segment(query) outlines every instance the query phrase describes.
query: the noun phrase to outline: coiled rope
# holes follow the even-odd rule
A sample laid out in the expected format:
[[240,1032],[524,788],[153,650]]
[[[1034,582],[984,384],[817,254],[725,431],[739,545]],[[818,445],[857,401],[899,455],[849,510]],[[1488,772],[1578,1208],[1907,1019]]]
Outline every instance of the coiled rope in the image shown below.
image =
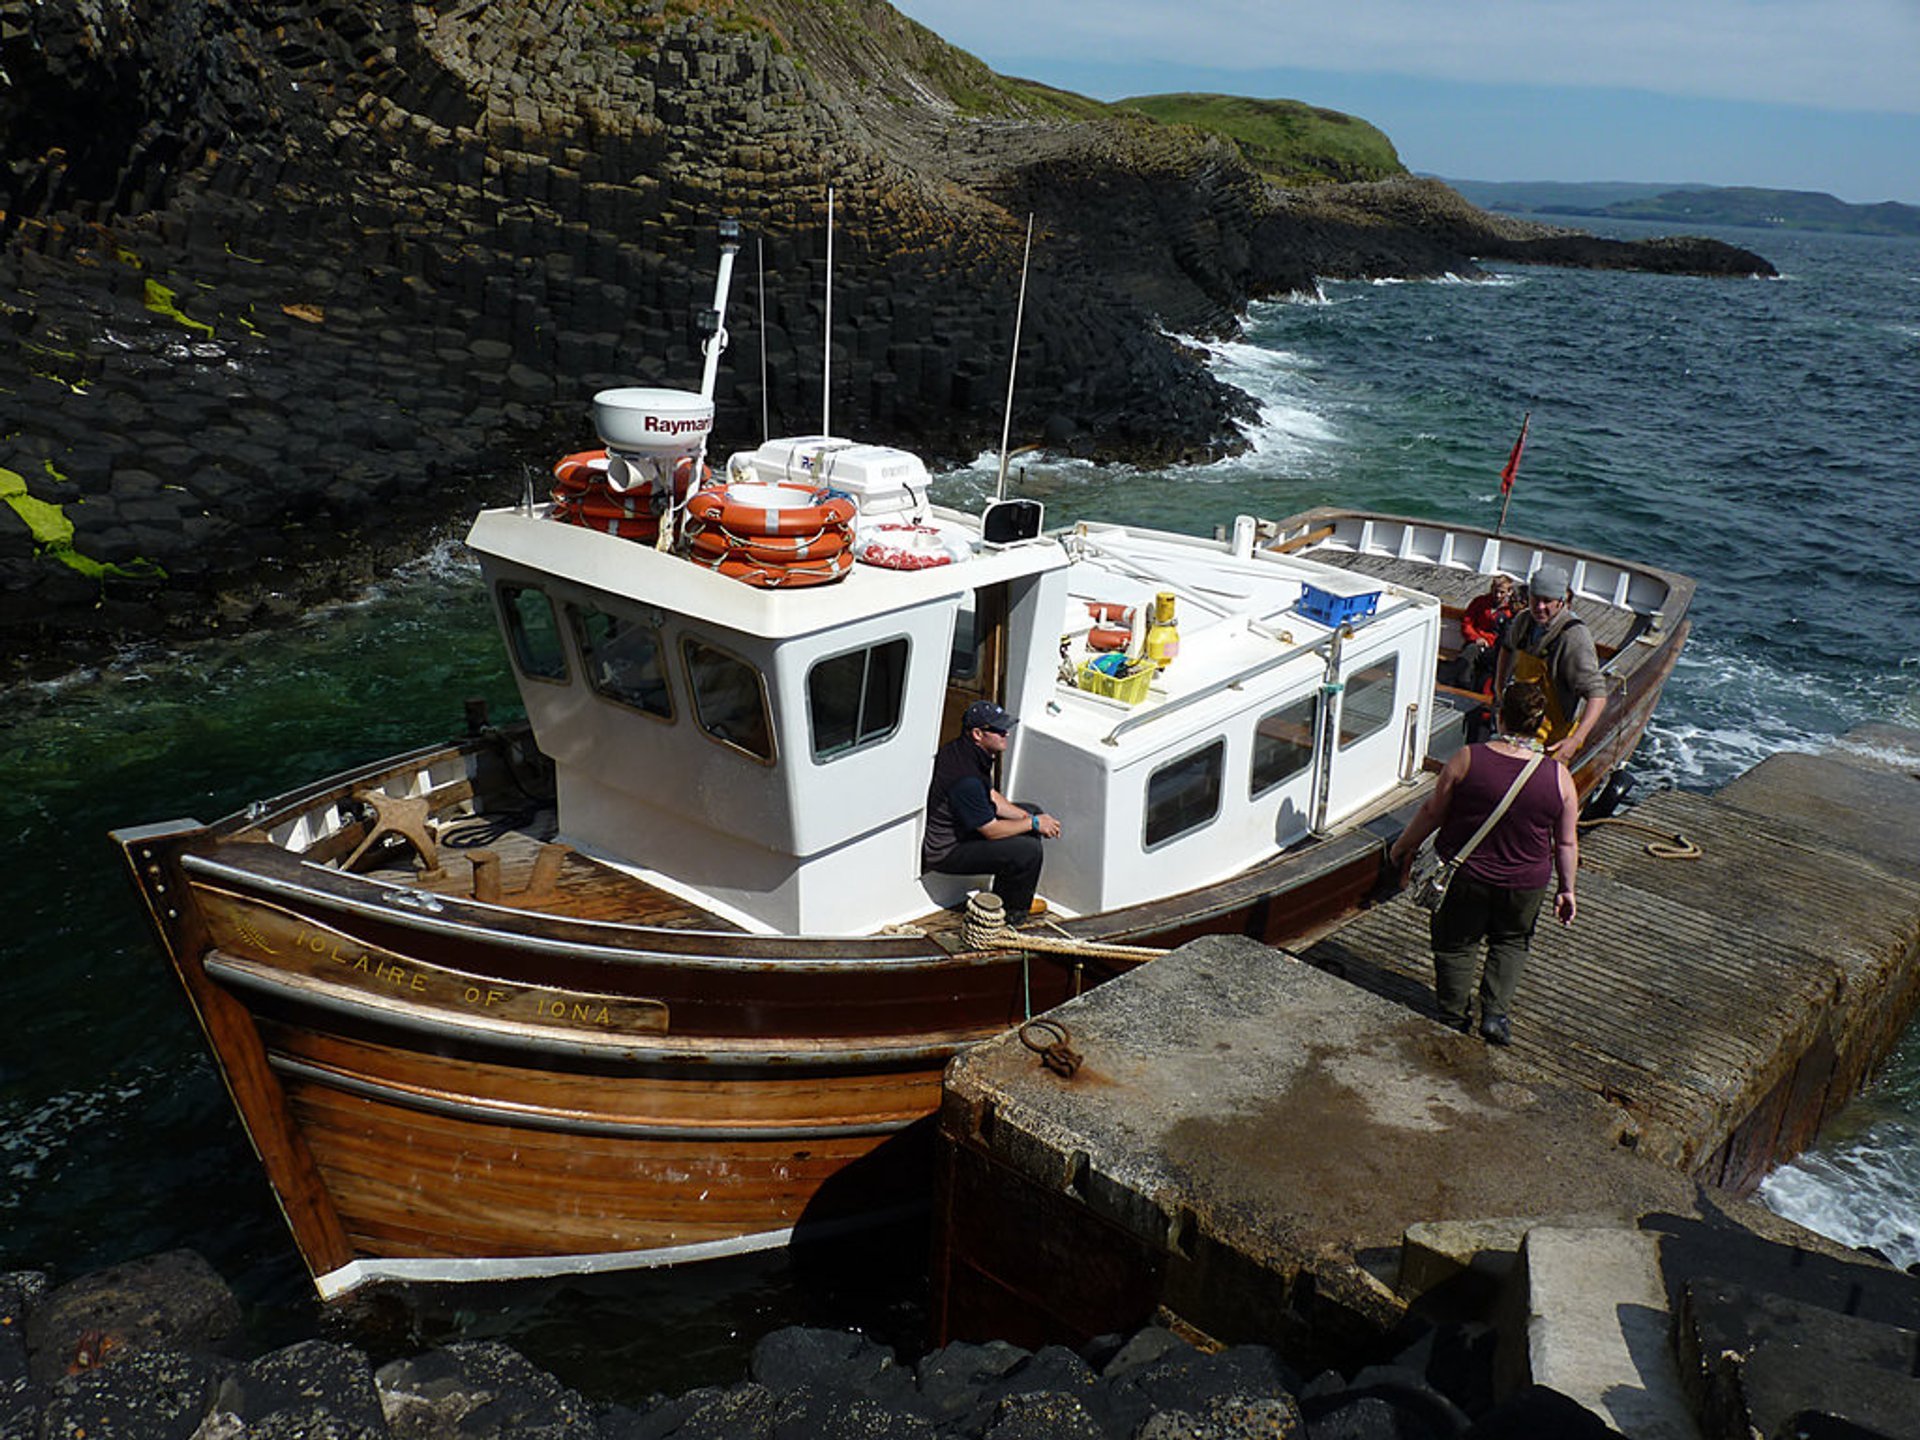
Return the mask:
[[962,920],[962,937],[969,950],[1017,949],[1025,951],[1144,961],[1159,958],[1167,953],[1166,949],[1076,939],[1061,932],[1055,935],[1039,934],[1033,931],[1016,931],[1006,924],[1003,907],[999,897],[988,892],[980,892],[969,898]]
[[1700,846],[1689,840],[1682,832],[1664,832],[1644,823],[1623,818],[1608,817],[1578,822],[1581,830],[1600,825],[1613,825],[1625,827],[1658,837],[1644,846],[1645,853],[1660,858],[1691,860],[1701,858],[1703,852]]

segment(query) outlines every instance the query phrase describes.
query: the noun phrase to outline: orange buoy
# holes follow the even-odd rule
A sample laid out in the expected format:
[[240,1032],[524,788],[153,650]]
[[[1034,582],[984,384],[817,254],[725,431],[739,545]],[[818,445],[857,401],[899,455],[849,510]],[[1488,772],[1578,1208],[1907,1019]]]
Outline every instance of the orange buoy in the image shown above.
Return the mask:
[[755,536],[738,534],[716,524],[689,528],[689,547],[699,555],[729,559],[744,559],[779,564],[831,558],[846,550],[848,543],[844,529],[835,527],[804,535]]
[[[648,479],[623,491],[615,488],[609,479],[609,455],[605,449],[579,452],[564,457],[553,466],[552,518],[626,539],[653,540],[659,535],[660,521],[654,509],[655,485]],[[675,462],[671,475],[675,496],[684,496],[698,478],[703,483],[712,477],[709,468],[684,455]]]
[[774,563],[743,558],[692,556],[693,561],[726,576],[760,588],[801,588],[833,582],[843,578],[854,564],[851,552],[843,551],[824,560],[789,563]]
[[844,527],[852,523],[856,512],[854,502],[844,495],[811,485],[780,482],[770,484],[734,482],[700,490],[686,502],[690,517],[743,535],[768,536],[814,533],[832,526]]
[[605,481],[608,457],[606,449],[579,452],[565,456],[552,467],[556,496],[562,493],[571,495],[584,493],[595,485]]

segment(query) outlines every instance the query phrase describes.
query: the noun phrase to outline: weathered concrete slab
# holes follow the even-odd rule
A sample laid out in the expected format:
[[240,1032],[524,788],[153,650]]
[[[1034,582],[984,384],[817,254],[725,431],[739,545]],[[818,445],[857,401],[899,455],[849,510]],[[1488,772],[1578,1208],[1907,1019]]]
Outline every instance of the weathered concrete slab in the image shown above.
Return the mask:
[[1816,754],[1789,752],[1773,755],[1717,792],[1720,798],[1753,814],[1795,822],[1829,837],[1829,846],[1851,855],[1869,857],[1908,877],[1920,873],[1920,730],[1880,723],[1855,729],[1829,750]]
[[1572,1398],[1624,1435],[1640,1440],[1698,1440],[1699,1436],[1669,1336],[1670,1321],[1656,1235],[1631,1230],[1535,1226],[1527,1232],[1520,1254],[1526,1305],[1525,1341],[1530,1381]]
[[1611,1215],[1628,1224],[1649,1211],[1694,1213],[1696,1188],[1677,1172],[1622,1147],[1622,1112],[1583,1089],[1246,939],[1209,936],[1055,1011],[1085,1063],[1071,1080],[1052,1074],[1015,1035],[975,1047],[950,1066],[941,1120],[945,1174],[937,1322],[946,1337],[1024,1337],[1003,1327],[1023,1316],[1027,1335],[1058,1339],[1130,1327],[1162,1309],[1213,1336],[1327,1344],[1378,1334],[1405,1311],[1393,1288],[1400,1237],[1412,1222],[1521,1214],[1536,1217]]

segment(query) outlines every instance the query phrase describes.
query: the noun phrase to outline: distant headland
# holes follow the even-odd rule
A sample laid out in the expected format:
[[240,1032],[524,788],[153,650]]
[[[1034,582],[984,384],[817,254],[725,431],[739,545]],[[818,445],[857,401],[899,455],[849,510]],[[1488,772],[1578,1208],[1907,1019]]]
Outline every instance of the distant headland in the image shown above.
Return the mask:
[[1447,179],[1443,182],[1473,203],[1491,211],[1519,215],[1640,220],[1663,224],[1724,226],[1776,230],[1805,230],[1852,234],[1920,237],[1920,207],[1890,201],[1874,204],[1847,203],[1828,193],[1752,187],[1642,184],[1627,182],[1498,182]]

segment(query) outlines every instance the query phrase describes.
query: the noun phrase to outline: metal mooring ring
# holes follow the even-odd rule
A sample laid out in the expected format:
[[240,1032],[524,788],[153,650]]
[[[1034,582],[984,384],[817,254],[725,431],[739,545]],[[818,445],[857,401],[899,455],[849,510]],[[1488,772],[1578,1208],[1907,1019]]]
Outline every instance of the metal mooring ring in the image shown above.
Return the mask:
[[1043,1066],[1064,1078],[1071,1078],[1082,1064],[1082,1056],[1069,1047],[1070,1035],[1064,1024],[1048,1019],[1029,1020],[1019,1028],[1019,1036],[1023,1044],[1038,1055]]

